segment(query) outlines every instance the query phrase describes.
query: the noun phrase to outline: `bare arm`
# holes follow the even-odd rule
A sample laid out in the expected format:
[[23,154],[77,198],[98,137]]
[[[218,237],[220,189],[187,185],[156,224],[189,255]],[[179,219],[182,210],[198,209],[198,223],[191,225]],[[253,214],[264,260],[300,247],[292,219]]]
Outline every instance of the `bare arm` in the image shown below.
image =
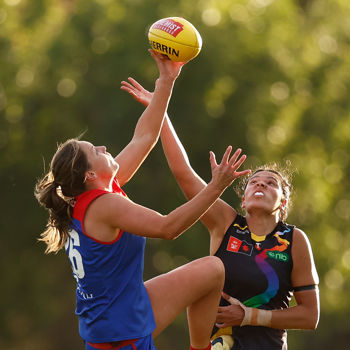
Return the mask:
[[[292,283],[295,288],[310,285],[319,285],[319,279],[314,261],[312,250],[309,240],[304,232],[296,228],[294,231],[292,254],[293,258]],[[290,317],[294,317],[298,325],[304,329],[315,329],[317,326],[319,318],[320,307],[319,302],[319,294],[318,287],[314,290],[307,290],[294,293],[297,304],[298,305],[289,309],[295,313]]]
[[[276,310],[271,311],[270,327],[280,329],[316,329],[319,318],[319,296],[318,287],[312,290],[305,290],[294,293],[295,298],[297,305],[286,309]],[[293,259],[293,267],[291,279],[294,287],[314,285],[318,285],[319,281],[313,258],[311,247],[307,237],[301,230],[295,228],[294,233],[292,253]],[[236,326],[241,324],[245,315],[244,308],[237,300],[228,296],[224,297],[229,301],[231,305],[224,307],[219,307],[217,322],[218,327]]]
[[[171,122],[167,115],[161,132],[161,137],[163,148],[165,154],[170,168],[175,178],[187,199],[191,199],[206,186],[206,182],[195,172],[190,163],[186,152],[171,123]],[[222,199],[218,199],[205,214],[201,219],[201,220],[210,232],[210,254],[215,254],[221,243],[227,229],[237,215],[235,210]],[[241,176],[247,174],[250,170],[241,172]]]
[[128,182],[143,162],[158,140],[161,128],[171,95],[174,83],[179,74],[184,63],[177,62],[173,62],[151,50],[149,51],[156,62],[159,70],[159,76],[154,93],[154,97],[142,114],[136,125],[133,137],[129,143],[115,158],[120,166],[118,173],[118,180],[121,186]]
[[230,155],[232,148],[230,145],[226,151],[220,164],[216,163],[215,156],[211,151],[210,160],[212,171],[212,179],[209,184],[202,189],[193,199],[187,202],[167,215],[162,215],[152,210],[139,205],[126,198],[116,194],[107,194],[99,197],[91,204],[87,213],[85,227],[88,234],[95,238],[100,239],[101,232],[106,240],[112,240],[117,230],[121,229],[138,235],[168,239],[174,239],[196,222],[210,207],[222,193],[234,180],[239,175],[236,171],[245,160],[244,156],[238,159],[237,151],[231,158]]
[[[194,170],[191,166],[185,150],[174,129],[168,116],[166,116],[162,130],[161,137],[164,151],[171,169],[178,183],[182,189],[187,199],[191,199],[206,186],[205,182]],[[215,253],[228,227],[232,222],[236,215],[236,211],[224,201],[220,199],[215,202],[201,219],[203,223],[207,226],[211,234],[211,254]],[[129,93],[139,102],[146,106],[152,101],[152,94],[146,90],[138,83],[133,79],[129,79],[130,83],[124,82],[123,89]],[[240,176],[247,174],[249,170],[241,172]]]

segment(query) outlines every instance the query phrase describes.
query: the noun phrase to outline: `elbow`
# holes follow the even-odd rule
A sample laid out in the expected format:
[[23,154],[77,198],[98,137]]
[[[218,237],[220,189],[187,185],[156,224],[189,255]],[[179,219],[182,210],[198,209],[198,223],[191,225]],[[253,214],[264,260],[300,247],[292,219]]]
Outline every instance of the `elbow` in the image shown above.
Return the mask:
[[181,235],[181,232],[176,231],[172,230],[166,230],[162,232],[162,238],[166,240],[174,240]]
[[305,323],[303,328],[306,330],[316,330],[317,327],[319,322],[319,312],[313,312],[315,313],[310,313],[308,317],[305,319],[304,320]]
[[319,322],[319,316],[318,314],[310,320],[310,328],[308,329],[312,330],[316,330],[317,327]]
[[166,235],[165,235],[164,239],[167,240],[174,240],[180,235],[176,234],[168,234]]
[[175,240],[182,232],[179,231],[179,229],[170,224],[166,223],[162,225],[161,225],[159,233],[159,238],[161,238],[165,240]]
[[139,137],[137,138],[134,137],[135,144],[136,143],[142,146],[139,147],[143,147],[145,149],[149,149],[149,150],[153,149],[157,142],[159,137],[159,133],[146,133],[142,135],[137,136]]
[[144,135],[142,140],[144,145],[149,148],[152,149],[153,149],[157,142],[159,137],[159,133],[157,134],[158,133],[150,134],[152,133]]
[[178,163],[174,163],[176,164],[169,164],[169,166],[174,176],[180,185],[181,184],[191,183],[191,182],[193,178],[193,174],[190,165],[187,166],[187,167],[182,164]]
[[304,328],[306,330],[316,330],[317,328],[318,322],[315,322],[307,324]]

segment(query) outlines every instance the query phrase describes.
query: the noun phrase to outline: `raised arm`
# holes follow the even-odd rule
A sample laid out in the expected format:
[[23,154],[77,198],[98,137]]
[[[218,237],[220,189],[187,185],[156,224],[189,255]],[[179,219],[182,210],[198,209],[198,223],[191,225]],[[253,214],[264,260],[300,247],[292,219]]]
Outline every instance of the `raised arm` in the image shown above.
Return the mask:
[[124,185],[134,174],[157,142],[163,121],[168,105],[171,96],[174,83],[179,74],[184,63],[177,62],[173,62],[151,50],[149,51],[156,62],[159,70],[159,77],[155,89],[153,98],[137,122],[133,137],[124,149],[117,155],[115,159],[120,166],[118,174],[118,178],[120,185]]
[[134,234],[150,237],[169,239],[174,239],[196,222],[210,207],[222,193],[234,180],[238,175],[237,170],[245,160],[245,156],[240,157],[236,151],[232,156],[229,156],[233,147],[229,146],[226,151],[220,164],[216,163],[215,155],[211,152],[210,155],[210,160],[212,172],[212,180],[195,196],[190,200],[167,215],[163,215],[153,210],[149,209],[137,204],[126,198],[117,194],[106,194],[98,198],[91,204],[85,225],[88,234],[97,239],[106,241],[113,240],[117,229],[121,229]]
[[[206,185],[205,181],[197,174],[191,166],[185,150],[174,129],[168,116],[166,116],[161,134],[161,138],[164,151],[171,169],[178,183],[182,189],[187,199],[191,199],[203,189]],[[236,214],[235,210],[220,198],[206,213],[201,219],[211,233],[211,253],[215,253],[227,228],[232,222]],[[139,102],[146,106],[152,99],[152,94],[146,90],[138,83],[134,79],[129,79],[130,83],[124,83],[123,89],[128,92]],[[250,172],[247,170],[239,173],[238,176],[242,176]],[[238,154],[241,151],[237,150]]]
[[[192,167],[186,152],[168,116],[167,115],[161,132],[161,137],[163,148],[165,154],[170,168],[175,178],[185,195],[187,199],[191,199],[205,187],[206,183],[195,171]],[[214,254],[220,245],[224,235],[227,229],[237,215],[234,209],[222,199],[218,199],[205,214],[201,219],[201,220],[210,232],[210,254]],[[247,174],[250,171],[242,171],[240,176]],[[238,149],[236,152],[240,153],[242,151]]]

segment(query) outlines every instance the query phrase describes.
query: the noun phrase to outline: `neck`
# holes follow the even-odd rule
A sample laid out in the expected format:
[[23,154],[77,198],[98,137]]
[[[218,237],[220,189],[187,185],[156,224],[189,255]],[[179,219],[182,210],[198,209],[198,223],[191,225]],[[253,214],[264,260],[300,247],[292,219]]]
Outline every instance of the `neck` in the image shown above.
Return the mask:
[[109,181],[104,181],[100,179],[95,179],[92,181],[88,181],[86,182],[86,186],[87,190],[99,189],[101,190],[108,191],[112,191],[112,189],[113,179],[112,179]]
[[266,235],[273,231],[273,230],[276,226],[279,220],[277,215],[268,215],[261,213],[247,213],[246,218],[249,229],[252,232],[256,235],[261,236]]

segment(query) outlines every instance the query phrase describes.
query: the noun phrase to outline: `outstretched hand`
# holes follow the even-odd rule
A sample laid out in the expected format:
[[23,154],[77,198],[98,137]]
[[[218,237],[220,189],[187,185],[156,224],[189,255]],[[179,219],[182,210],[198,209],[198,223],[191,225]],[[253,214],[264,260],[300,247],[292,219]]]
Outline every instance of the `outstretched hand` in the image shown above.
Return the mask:
[[[143,87],[143,86],[134,79],[130,77],[129,76],[128,81],[129,82],[123,81],[121,83],[121,89],[125,91],[131,95],[136,101],[142,104],[146,107],[149,105],[153,96],[153,92],[150,92],[144,88]],[[157,80],[156,83],[157,85]]]
[[[242,155],[239,159],[241,153],[241,149],[237,149],[230,159],[230,155],[232,150],[232,146],[229,146],[226,150],[220,164],[217,164],[215,154],[212,152],[210,152],[210,160],[212,175],[212,181],[217,184],[221,184],[222,190],[231,185],[236,178],[249,174],[252,171],[249,169],[241,171],[237,171],[246,159],[246,155]],[[151,101],[154,93],[147,90],[139,83],[133,78],[129,77],[128,81],[122,81],[121,89],[127,92],[138,102],[142,104],[147,107]]]
[[[185,62],[173,62],[163,55],[149,49],[150,53],[156,62],[160,73],[160,77],[156,81],[155,86],[159,80],[159,79],[164,78],[174,80],[178,77]],[[124,81],[121,82],[121,89],[127,92],[138,102],[142,104],[146,107],[149,105],[153,96],[153,92],[150,92],[134,79],[129,76],[128,82]]]
[[239,300],[234,298],[230,296],[225,293],[222,293],[223,298],[227,300],[231,304],[227,306],[219,307],[216,319],[216,323],[215,325],[219,328],[223,328],[231,326],[240,326],[244,317],[245,312],[244,311],[244,306]]
[[151,49],[148,50],[155,61],[158,67],[159,73],[159,79],[164,78],[172,80],[175,80],[179,75],[183,66],[186,62],[178,62],[172,61],[165,55],[159,53]]
[[213,182],[220,186],[221,185],[223,189],[231,185],[236,178],[249,174],[252,171],[249,169],[241,171],[237,171],[246,159],[246,155],[242,155],[239,159],[239,157],[242,151],[241,149],[237,149],[234,154],[230,157],[232,146],[228,146],[221,160],[220,164],[217,164],[215,155],[211,150],[210,155],[210,160],[212,175],[212,182]]

